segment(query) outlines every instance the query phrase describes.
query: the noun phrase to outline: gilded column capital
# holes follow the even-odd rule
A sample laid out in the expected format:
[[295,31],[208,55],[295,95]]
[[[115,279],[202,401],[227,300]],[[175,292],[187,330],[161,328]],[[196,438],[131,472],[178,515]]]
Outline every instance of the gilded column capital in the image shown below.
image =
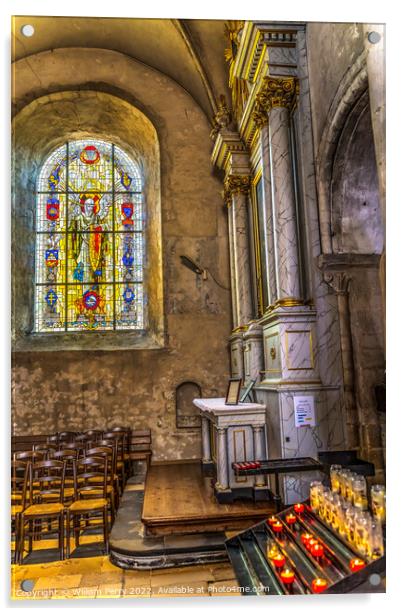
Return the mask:
[[226,203],[230,202],[233,195],[239,193],[248,194],[250,187],[251,179],[249,175],[231,175],[233,174],[227,176],[224,182],[224,199]]
[[261,88],[256,97],[256,101],[254,121],[257,123],[259,119],[273,108],[278,107],[283,107],[288,109],[292,109],[295,103],[299,90],[299,83],[296,77],[265,77]]

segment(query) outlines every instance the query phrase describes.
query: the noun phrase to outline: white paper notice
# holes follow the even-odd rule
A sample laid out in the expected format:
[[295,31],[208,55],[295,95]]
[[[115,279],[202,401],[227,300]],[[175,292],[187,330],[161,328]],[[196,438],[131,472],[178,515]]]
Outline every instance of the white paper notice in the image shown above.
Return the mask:
[[315,405],[313,396],[294,396],[294,405],[295,425],[296,427],[309,426],[316,426],[315,411]]

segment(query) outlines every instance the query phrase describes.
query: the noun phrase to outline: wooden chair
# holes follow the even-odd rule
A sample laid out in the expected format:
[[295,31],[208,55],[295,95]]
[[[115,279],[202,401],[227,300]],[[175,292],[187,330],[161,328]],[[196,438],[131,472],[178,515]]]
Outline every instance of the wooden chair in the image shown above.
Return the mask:
[[20,560],[21,544],[21,514],[26,506],[27,491],[30,462],[18,461],[19,460],[11,462],[11,514],[12,526],[14,526],[15,545],[13,562],[17,564]]
[[[66,510],[67,554],[69,556],[70,544],[71,520],[75,541],[75,546],[79,547],[79,539],[80,531],[86,528],[88,523],[88,518],[91,516],[101,517],[102,521],[100,525],[103,529],[103,533],[105,548],[105,553],[109,552],[108,502],[107,491],[107,470],[108,464],[106,455],[97,457],[88,456],[79,459],[75,465],[75,470],[74,474],[75,478],[74,484],[75,494],[74,501]],[[85,525],[83,528],[80,521],[84,517]],[[95,489],[98,488],[98,492],[94,494]]]
[[103,431],[102,430],[94,429],[90,429],[92,430],[87,430],[83,433],[87,436],[88,436],[90,441],[95,442],[101,440],[102,438]]
[[150,429],[144,429],[142,430],[133,430],[131,433],[131,440],[129,445],[130,457],[132,468],[136,461],[145,461],[148,470],[152,455],[152,437]]
[[[116,462],[115,453],[115,449],[111,446],[99,446],[87,449],[86,456],[93,457],[100,457],[98,456],[106,457],[107,461],[107,495],[110,503],[111,517],[112,525],[115,518],[115,514],[119,505],[119,480],[115,466]],[[99,487],[94,487],[93,495],[100,494],[100,490]],[[93,483],[92,479],[89,483]]]
[[103,436],[103,440],[110,440],[115,443],[116,467],[116,471],[119,476],[120,482],[121,493],[123,492],[126,482],[126,461],[124,456],[125,450],[125,434],[120,432],[104,432]]
[[39,533],[34,523],[39,522],[41,526],[40,535],[44,533],[42,526],[43,521],[56,520],[58,524],[58,540],[60,555],[60,559],[64,560],[64,491],[65,463],[55,460],[43,460],[30,466],[28,489],[29,500],[28,505],[21,513],[20,523],[21,533],[21,549],[19,553],[19,564],[21,564],[25,545],[25,537],[27,534],[29,541],[28,553],[32,551],[32,546],[33,536]]
[[64,431],[59,433],[58,432],[58,436],[59,442],[66,441],[66,442],[70,441],[74,441],[77,434],[77,432],[73,431]]

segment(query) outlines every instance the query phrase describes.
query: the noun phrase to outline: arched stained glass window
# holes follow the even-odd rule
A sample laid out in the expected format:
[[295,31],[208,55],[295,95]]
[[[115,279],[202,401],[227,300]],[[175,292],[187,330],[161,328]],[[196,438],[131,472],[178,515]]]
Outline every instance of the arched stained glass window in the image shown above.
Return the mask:
[[37,194],[36,239],[35,332],[124,330],[144,329],[143,298],[143,204],[141,176],[138,167],[118,146],[96,139],[68,141],[48,157],[40,171]]

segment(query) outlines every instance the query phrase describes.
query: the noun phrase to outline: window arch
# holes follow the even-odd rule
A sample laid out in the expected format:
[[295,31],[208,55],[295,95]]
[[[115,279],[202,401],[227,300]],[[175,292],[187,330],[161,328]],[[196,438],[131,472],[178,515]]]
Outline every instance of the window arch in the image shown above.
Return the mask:
[[35,332],[140,330],[145,328],[144,317],[143,265],[144,261],[144,225],[142,179],[137,165],[119,146],[97,139],[68,141],[49,155],[40,171],[36,196],[35,306]]

